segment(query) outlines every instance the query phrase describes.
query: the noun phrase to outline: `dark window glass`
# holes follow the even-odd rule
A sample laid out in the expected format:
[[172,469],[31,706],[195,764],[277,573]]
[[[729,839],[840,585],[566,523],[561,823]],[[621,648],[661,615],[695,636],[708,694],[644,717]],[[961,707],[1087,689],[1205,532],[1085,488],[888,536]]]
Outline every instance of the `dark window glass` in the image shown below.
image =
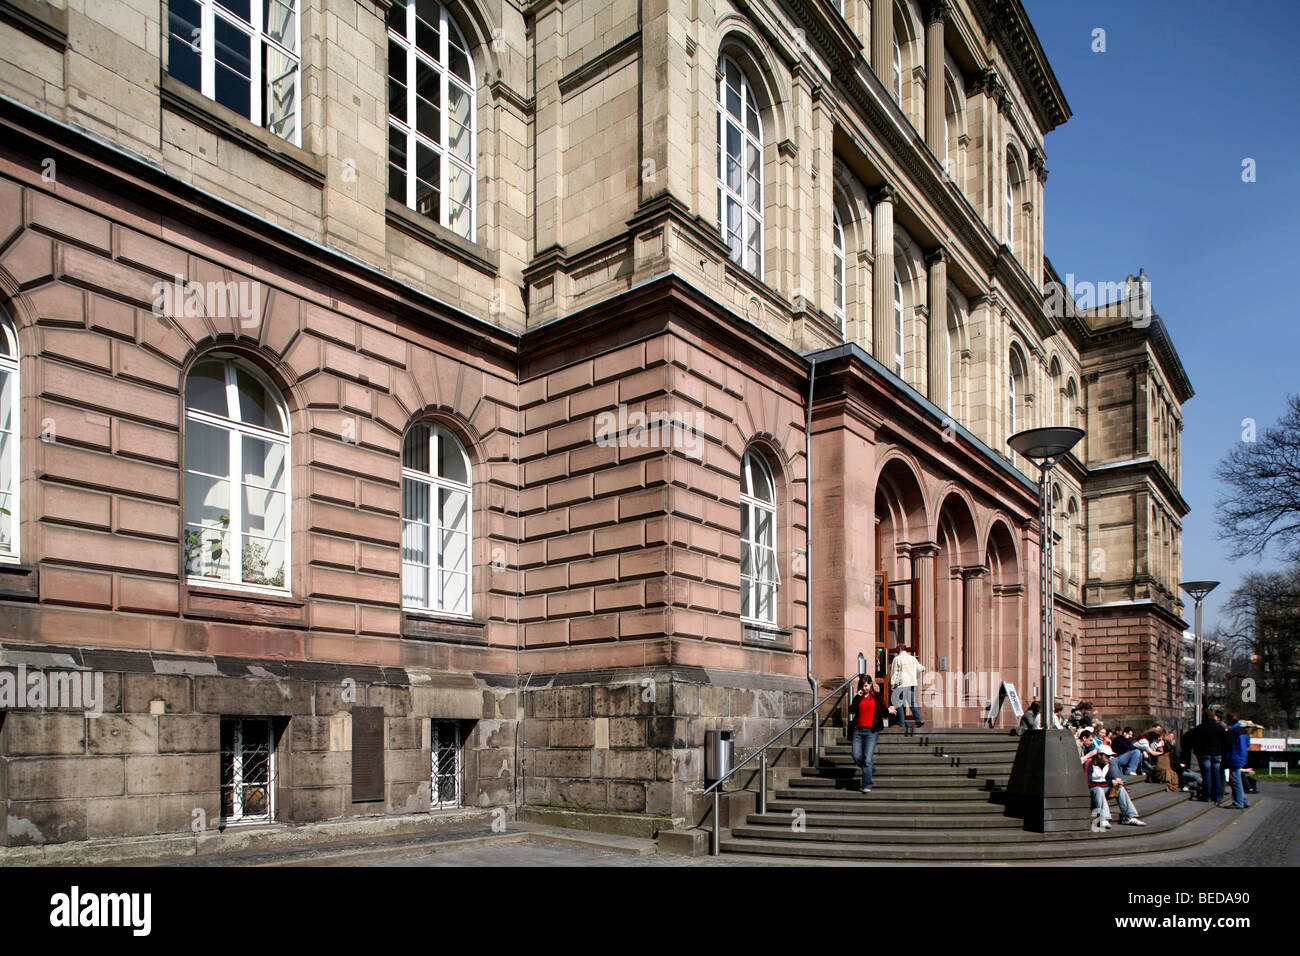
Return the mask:
[[216,37],[215,100],[248,118],[251,112],[251,37],[217,17],[215,31]]
[[172,0],[169,4],[169,37],[168,70],[170,75],[201,92],[201,57],[199,48],[201,13],[199,4],[191,0]]

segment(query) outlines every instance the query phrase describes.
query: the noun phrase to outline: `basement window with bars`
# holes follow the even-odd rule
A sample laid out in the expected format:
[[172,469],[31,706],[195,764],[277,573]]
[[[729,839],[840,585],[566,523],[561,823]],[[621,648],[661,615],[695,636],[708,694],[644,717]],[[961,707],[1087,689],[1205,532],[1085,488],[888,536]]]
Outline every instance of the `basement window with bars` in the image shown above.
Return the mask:
[[274,727],[270,718],[222,717],[221,722],[221,806],[222,824],[265,823],[274,821],[275,743]]
[[168,74],[294,145],[300,145],[300,100],[299,0],[168,0]]
[[474,240],[474,221],[476,148],[474,66],[465,38],[444,7],[435,0],[396,0],[388,10],[389,196],[467,239]]
[[456,721],[433,720],[431,734],[432,768],[432,809],[448,809],[462,807],[462,741],[460,724]]

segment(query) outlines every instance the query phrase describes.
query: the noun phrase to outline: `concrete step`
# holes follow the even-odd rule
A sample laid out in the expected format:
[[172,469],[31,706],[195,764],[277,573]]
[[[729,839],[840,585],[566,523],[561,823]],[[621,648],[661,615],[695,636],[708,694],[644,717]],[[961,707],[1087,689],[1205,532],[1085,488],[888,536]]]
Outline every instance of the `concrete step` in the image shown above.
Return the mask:
[[802,801],[799,805],[806,806],[813,801],[859,801],[865,799],[911,803],[924,802],[987,803],[991,792],[962,788],[917,788],[910,785],[898,786],[875,786],[873,781],[873,794],[862,794],[857,789],[809,788],[789,788],[776,791],[775,798],[783,800]]
[[[951,777],[970,777],[972,769],[977,771],[976,776],[991,775],[1009,775],[1013,765],[1005,762],[982,760],[966,762],[953,766],[949,760],[935,759],[925,763],[900,763],[892,759],[873,760],[876,774],[888,774],[903,777],[946,776]],[[801,776],[825,776],[835,778],[860,775],[860,769],[852,760],[833,763],[823,760],[820,768],[802,767]]]
[[[946,812],[923,813],[899,812],[899,808],[880,807],[878,813],[861,813],[805,812],[803,820],[807,827],[829,828],[897,830],[924,829],[962,829],[981,830],[991,828],[1022,830],[1022,821],[997,813],[952,813],[950,807]],[[794,808],[786,810],[778,809],[773,801],[769,801],[768,813],[764,814],[748,814],[747,824],[789,828]]]
[[[872,801],[864,794],[860,802],[816,800],[817,813],[827,815],[861,815],[865,816],[892,815],[958,815],[965,819],[973,819],[988,816],[1004,816],[1004,808],[998,804],[971,802],[955,807],[952,801],[936,801],[932,802],[910,801],[904,805],[888,801]],[[768,799],[768,811],[788,813],[798,809],[811,813],[810,802],[784,799]]]
[[[994,861],[1072,859],[1168,851],[1200,843],[1234,818],[1222,811],[1223,823],[1209,827],[1189,827],[1185,826],[1214,807],[1185,800],[1169,810],[1167,819],[1143,828],[1115,825],[1110,831],[1081,834],[1022,834],[1029,839],[1006,841],[955,842],[944,839],[918,842],[915,831],[880,831],[892,837],[895,842],[870,842],[858,840],[816,838],[816,829],[795,835],[788,827],[748,827],[751,835],[743,835],[744,826],[720,840],[722,852],[774,856],[830,858],[928,862]],[[1002,831],[991,829],[985,835],[996,835]],[[767,830],[760,836],[753,835],[754,830]]]
[[[878,770],[873,776],[873,788],[883,790],[920,788],[929,789],[977,789],[986,788],[988,780],[993,779],[998,787],[1006,786],[1007,775],[982,775],[976,778],[935,774],[922,776],[893,774]],[[822,789],[859,789],[860,777],[856,774],[846,774],[835,777],[825,776],[803,776],[793,777],[786,786],[791,788]]]

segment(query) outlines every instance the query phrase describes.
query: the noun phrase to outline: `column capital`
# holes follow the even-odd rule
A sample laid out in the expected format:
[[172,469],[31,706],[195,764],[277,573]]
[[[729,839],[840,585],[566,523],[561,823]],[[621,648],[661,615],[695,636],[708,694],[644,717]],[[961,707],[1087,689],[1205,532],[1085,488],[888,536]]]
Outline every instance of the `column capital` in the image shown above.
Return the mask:
[[963,580],[968,581],[976,580],[989,572],[990,568],[986,565],[967,565],[960,569]]
[[928,4],[927,15],[927,24],[931,24],[951,19],[952,15],[952,6],[949,0],[933,0]]
[[940,245],[931,249],[925,253],[925,260],[926,264],[932,266],[939,263],[947,263],[949,260],[949,254],[944,246]]
[[893,204],[897,201],[898,194],[895,188],[889,183],[885,182],[879,186],[872,188],[868,193],[868,198],[873,206],[886,202]]
[[911,556],[915,559],[931,558],[939,552],[939,543],[932,541],[914,543],[910,545]]

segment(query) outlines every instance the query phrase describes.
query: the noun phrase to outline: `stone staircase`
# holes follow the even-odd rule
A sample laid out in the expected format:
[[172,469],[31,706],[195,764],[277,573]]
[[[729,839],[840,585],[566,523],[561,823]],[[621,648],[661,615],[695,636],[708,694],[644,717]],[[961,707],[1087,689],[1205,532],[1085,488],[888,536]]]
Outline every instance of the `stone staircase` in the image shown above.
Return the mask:
[[742,814],[745,822],[723,831],[719,845],[723,853],[867,860],[955,862],[1075,859],[1174,850],[1202,842],[1236,817],[1225,810],[1193,827],[1185,826],[1216,809],[1210,804],[1190,801],[1188,793],[1171,793],[1141,777],[1128,777],[1128,788],[1146,827],[1122,826],[1112,800],[1113,828],[1106,832],[1026,833],[1021,820],[1006,815],[1001,801],[1020,739],[1004,730],[916,730],[911,737],[896,727],[882,732],[876,754],[872,793],[861,793],[859,773],[842,730],[827,730],[837,738],[823,748],[820,768],[805,766],[785,771],[769,793],[767,812]]

